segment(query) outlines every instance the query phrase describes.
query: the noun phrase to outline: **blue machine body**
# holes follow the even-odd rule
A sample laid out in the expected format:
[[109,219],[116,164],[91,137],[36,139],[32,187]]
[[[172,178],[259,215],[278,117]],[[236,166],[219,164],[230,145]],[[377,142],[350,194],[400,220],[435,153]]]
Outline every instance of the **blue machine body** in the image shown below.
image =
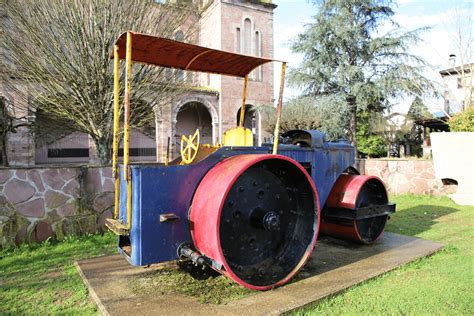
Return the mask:
[[[272,152],[271,145],[261,147],[222,147],[199,162],[188,165],[165,165],[156,163],[136,164],[130,164],[132,183],[132,216],[130,236],[119,236],[119,244],[128,243],[133,250],[129,256],[120,246],[119,249],[127,258],[132,265],[145,265],[178,259],[177,250],[180,244],[187,243],[192,244],[188,215],[194,194],[201,180],[208,171],[221,161],[232,156],[250,154],[267,154]],[[321,209],[337,179],[348,167],[354,166],[355,154],[354,147],[344,142],[325,142],[323,133],[315,131],[298,131],[305,134],[306,139],[303,147],[298,143],[283,144],[279,146],[278,153],[289,157],[300,163],[309,173],[318,192]],[[126,207],[127,197],[127,181],[121,181],[119,219],[127,223]],[[169,221],[160,222],[160,215],[174,213],[179,218]],[[121,179],[123,179],[123,166],[121,166]]]

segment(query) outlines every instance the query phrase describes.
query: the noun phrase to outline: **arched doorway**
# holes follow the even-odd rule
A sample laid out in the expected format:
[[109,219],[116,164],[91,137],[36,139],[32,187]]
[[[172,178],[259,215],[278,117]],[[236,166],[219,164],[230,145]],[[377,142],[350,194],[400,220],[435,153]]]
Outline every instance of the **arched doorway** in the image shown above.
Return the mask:
[[[261,145],[260,134],[260,120],[258,111],[251,105],[247,104],[245,108],[244,127],[249,129],[252,131],[254,140],[253,139],[254,146],[259,146]],[[236,116],[236,124],[238,125],[240,121],[241,108],[238,109]]]
[[174,156],[179,155],[179,151],[181,138],[182,135],[191,135],[195,133],[196,129],[199,129],[200,133],[200,144],[213,144],[213,123],[211,115],[209,111],[204,104],[197,102],[188,102],[179,108],[176,117],[175,133],[174,136],[175,144]]

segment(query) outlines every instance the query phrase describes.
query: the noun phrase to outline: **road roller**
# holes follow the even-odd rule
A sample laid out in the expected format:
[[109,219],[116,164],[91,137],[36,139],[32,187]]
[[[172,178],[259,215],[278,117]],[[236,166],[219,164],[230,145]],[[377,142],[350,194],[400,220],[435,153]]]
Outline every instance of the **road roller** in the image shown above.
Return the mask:
[[[258,66],[274,60],[231,53],[127,31],[118,38],[111,56],[114,60],[115,77],[113,171],[115,179],[115,216],[105,224],[118,235],[118,250],[132,265],[143,266],[173,260],[191,260],[196,266],[209,267],[252,290],[266,290],[285,284],[302,268],[312,253],[319,233],[361,244],[371,244],[379,238],[391,213],[395,212],[395,204],[389,203],[385,185],[377,177],[360,175],[354,167],[355,159],[355,148],[345,141],[328,142],[324,133],[313,130],[295,130],[280,134],[279,128],[286,63],[282,62],[281,86],[276,112],[276,123],[273,141],[267,144],[253,144],[253,133],[244,127],[245,100],[249,73]],[[200,144],[199,129],[192,135],[183,135],[181,139],[180,156],[169,160],[169,148],[163,163],[130,163],[128,155],[128,135],[130,112],[130,79],[132,62],[240,77],[244,79],[244,92],[239,125],[225,131],[217,144]],[[118,138],[120,110],[118,88],[119,62],[122,58],[126,61],[126,81],[124,97],[123,148],[124,155],[122,163],[118,163]]]

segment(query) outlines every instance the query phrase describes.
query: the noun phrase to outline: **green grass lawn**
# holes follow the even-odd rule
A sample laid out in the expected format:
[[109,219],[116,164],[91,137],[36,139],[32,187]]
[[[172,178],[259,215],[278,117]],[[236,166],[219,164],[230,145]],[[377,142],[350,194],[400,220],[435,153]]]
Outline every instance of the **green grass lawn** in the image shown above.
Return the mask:
[[[404,195],[392,199],[398,204],[397,213],[393,215],[386,230],[437,241],[446,245],[445,249],[434,255],[406,265],[386,274],[353,287],[343,293],[324,300],[297,312],[297,314],[329,314],[333,315],[346,314],[433,314],[437,315],[454,314],[474,314],[474,308],[474,207],[462,207],[455,204],[449,199],[424,196],[412,196]],[[115,237],[110,234],[81,237],[69,237],[61,242],[48,242],[40,245],[24,246],[14,250],[4,250],[0,252],[0,315],[9,314],[97,314],[94,304],[89,300],[87,290],[83,284],[73,264],[75,260],[115,252]]]
[[460,206],[453,203],[449,198],[443,197],[415,196],[404,195],[392,198],[397,204],[397,213],[393,215],[386,229],[388,231],[422,238],[439,242],[445,245],[444,249],[430,257],[423,258],[353,287],[342,293],[333,297],[325,299],[296,313],[300,315],[353,315],[394,314],[417,315],[474,315],[474,207]]
[[24,245],[17,249],[0,251],[0,315],[26,315],[73,314],[88,315],[97,313],[95,304],[88,297],[88,292],[74,265],[75,260],[92,257],[103,254],[109,254],[114,252],[115,236],[110,234],[81,237],[67,237],[64,241],[56,243],[46,242],[40,245]]

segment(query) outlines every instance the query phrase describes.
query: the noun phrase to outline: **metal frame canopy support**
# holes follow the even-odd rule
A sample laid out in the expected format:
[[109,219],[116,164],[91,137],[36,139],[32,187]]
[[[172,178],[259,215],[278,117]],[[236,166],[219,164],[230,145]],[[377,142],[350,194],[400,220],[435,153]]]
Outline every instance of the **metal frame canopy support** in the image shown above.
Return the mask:
[[275,125],[274,136],[273,151],[271,152],[275,155],[277,154],[279,138],[279,133],[281,116],[282,108],[283,97],[284,87],[286,68],[286,62],[282,62],[281,75],[280,86],[278,102],[277,107],[276,121]]
[[[113,169],[115,180],[115,203],[114,216],[118,218],[119,208],[120,179],[118,166],[119,132],[119,59],[126,59],[124,106],[124,122],[123,131],[124,135],[123,154],[123,177],[127,184],[127,227],[131,228],[132,182],[129,165],[129,151],[130,97],[132,69],[133,62],[178,69],[238,77],[244,78],[244,91],[239,126],[243,127],[245,115],[245,106],[249,73],[256,68],[266,63],[277,61],[272,59],[243,55],[209,48],[144,34],[132,32],[125,32],[119,36],[110,55],[114,60],[114,123],[113,146]],[[279,99],[277,107],[277,123],[275,127],[275,135],[279,134],[279,125],[281,113],[284,78],[287,63],[283,61],[282,74]],[[273,150],[273,154],[277,154],[278,136],[276,136]]]
[[240,111],[240,114],[239,127],[243,127],[244,126],[245,114],[246,98],[248,86],[248,76],[247,74],[244,78],[244,87],[243,92],[242,103]]
[[115,181],[114,210],[114,218],[117,219],[119,215],[119,207],[120,185],[120,178],[119,171],[117,167],[118,163],[119,135],[119,62],[118,53],[119,49],[118,45],[114,45],[114,107],[113,130],[113,145],[112,166],[113,176]]
[[123,153],[124,161],[124,180],[127,181],[127,226],[130,230],[131,226],[131,212],[132,200],[131,202],[132,194],[132,184],[131,173],[129,169],[129,135],[130,113],[130,96],[131,84],[130,84],[132,72],[132,33],[127,31],[126,52],[126,66],[125,87],[125,91],[124,95],[125,103],[124,128],[124,155]]

